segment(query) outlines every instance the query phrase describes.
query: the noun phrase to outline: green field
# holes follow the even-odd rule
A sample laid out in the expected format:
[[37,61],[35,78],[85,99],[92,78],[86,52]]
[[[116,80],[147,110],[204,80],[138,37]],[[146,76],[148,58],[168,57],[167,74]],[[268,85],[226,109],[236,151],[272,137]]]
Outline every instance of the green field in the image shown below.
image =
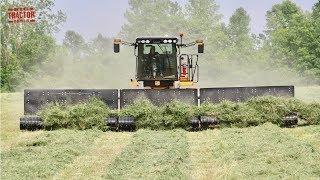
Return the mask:
[[[320,179],[320,126],[308,126],[293,128],[282,128],[268,123],[257,127],[243,128],[232,128],[216,129],[197,132],[190,132],[178,129],[170,131],[154,131],[141,129],[135,132],[104,132],[96,130],[88,130],[82,131],[65,129],[53,131],[47,131],[23,132],[19,130],[19,117],[23,115],[23,94],[18,93],[1,94],[1,179],[112,179],[240,179]],[[296,97],[308,101],[315,101],[320,102],[320,87],[304,87],[296,89]]]

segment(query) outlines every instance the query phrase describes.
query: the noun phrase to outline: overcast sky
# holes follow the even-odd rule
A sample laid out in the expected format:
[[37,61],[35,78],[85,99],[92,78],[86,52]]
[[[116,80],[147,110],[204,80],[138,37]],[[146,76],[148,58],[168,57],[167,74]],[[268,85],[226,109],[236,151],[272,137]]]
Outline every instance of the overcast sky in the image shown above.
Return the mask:
[[[99,32],[104,35],[109,37],[117,35],[121,28],[121,25],[125,22],[124,13],[128,7],[128,0],[90,0],[92,1],[84,0],[56,0],[55,9],[63,10],[67,16],[67,20],[63,25],[60,32],[57,33],[56,36],[58,43],[61,43],[65,32],[68,30],[73,30],[80,33],[87,41],[95,37]],[[243,7],[249,13],[251,20],[250,28],[252,33],[261,33],[265,28],[266,19],[265,17],[266,11],[271,9],[272,6],[282,2],[282,0],[215,0],[220,7],[220,13],[224,15],[223,21],[227,23],[230,16],[232,15],[236,8]],[[312,7],[318,0],[291,0],[294,2],[305,11],[311,11]],[[189,0],[175,0],[183,6]]]

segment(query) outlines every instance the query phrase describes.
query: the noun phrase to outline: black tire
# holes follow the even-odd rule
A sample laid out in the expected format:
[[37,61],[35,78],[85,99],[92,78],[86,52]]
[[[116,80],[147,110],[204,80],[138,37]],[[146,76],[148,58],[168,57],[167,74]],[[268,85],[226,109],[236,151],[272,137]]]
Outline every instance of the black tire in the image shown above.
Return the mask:
[[122,131],[120,130],[129,131],[134,131],[136,128],[134,117],[119,117],[118,120],[119,130]]
[[36,116],[32,116],[28,117],[24,117],[20,118],[20,130],[36,130],[41,129],[43,128],[41,124],[42,124],[43,120],[40,117]]
[[109,117],[105,119],[106,125],[112,127],[117,127],[118,126],[118,122],[117,118],[113,117]]
[[201,125],[200,124],[200,120],[198,116],[194,117],[193,116],[190,120],[190,122],[191,130],[196,131],[200,129]]
[[286,127],[290,128],[292,127],[296,127],[298,125],[298,121],[299,117],[296,113],[291,113],[289,114],[284,117],[283,118],[284,123],[283,126]]
[[210,126],[218,125],[220,122],[220,121],[217,117],[207,116],[201,116],[200,119],[201,127],[202,129],[206,129]]

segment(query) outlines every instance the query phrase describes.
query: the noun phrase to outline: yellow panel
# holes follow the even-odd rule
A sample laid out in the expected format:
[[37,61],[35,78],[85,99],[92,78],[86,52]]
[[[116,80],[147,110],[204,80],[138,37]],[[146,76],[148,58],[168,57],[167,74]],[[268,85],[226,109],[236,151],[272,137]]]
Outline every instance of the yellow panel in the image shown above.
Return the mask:
[[131,82],[132,86],[139,86],[139,82]]
[[188,77],[180,77],[180,81],[188,81]]
[[193,84],[193,82],[192,81],[188,81],[186,82],[180,82],[180,86],[192,86]]

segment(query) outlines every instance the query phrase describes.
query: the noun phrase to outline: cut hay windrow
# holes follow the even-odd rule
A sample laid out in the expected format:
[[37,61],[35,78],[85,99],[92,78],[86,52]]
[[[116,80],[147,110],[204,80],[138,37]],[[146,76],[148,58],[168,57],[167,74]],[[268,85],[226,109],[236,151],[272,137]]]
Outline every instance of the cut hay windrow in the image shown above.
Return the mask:
[[85,102],[74,105],[66,105],[68,106],[57,104],[52,104],[38,114],[44,120],[42,124],[45,129],[53,129],[66,128],[83,130],[86,129],[97,129],[104,130],[106,129],[105,120],[106,117],[110,116],[111,110],[101,101],[95,98],[92,98]]
[[119,116],[131,116],[135,118],[136,122],[138,128],[146,128],[156,130],[162,129],[163,130],[168,129],[183,128],[187,128],[190,118],[194,116],[194,107],[177,101],[172,102],[159,107],[155,106],[150,102],[146,100],[139,100],[134,102],[134,103],[130,105],[125,107],[124,109],[120,111]]
[[139,130],[140,128],[158,130],[173,129],[177,128],[188,129],[190,125],[190,118],[197,116],[214,116],[220,120],[220,127],[244,127],[255,126],[270,122],[280,126],[284,125],[283,117],[289,114],[297,114],[300,120],[304,120],[308,125],[320,124],[320,103],[307,103],[294,98],[283,98],[267,96],[253,98],[244,103],[225,101],[219,104],[204,103],[199,107],[194,106],[175,101],[159,107],[146,100],[141,100],[136,101],[132,104],[125,107],[118,112],[111,110],[101,101],[97,99],[91,99],[86,102],[74,105],[66,106],[56,104],[52,104],[42,111],[39,115],[44,121],[42,125],[47,129],[71,128],[72,129],[94,129],[107,130],[105,118],[118,116],[123,117],[129,116],[134,117],[136,126]]

